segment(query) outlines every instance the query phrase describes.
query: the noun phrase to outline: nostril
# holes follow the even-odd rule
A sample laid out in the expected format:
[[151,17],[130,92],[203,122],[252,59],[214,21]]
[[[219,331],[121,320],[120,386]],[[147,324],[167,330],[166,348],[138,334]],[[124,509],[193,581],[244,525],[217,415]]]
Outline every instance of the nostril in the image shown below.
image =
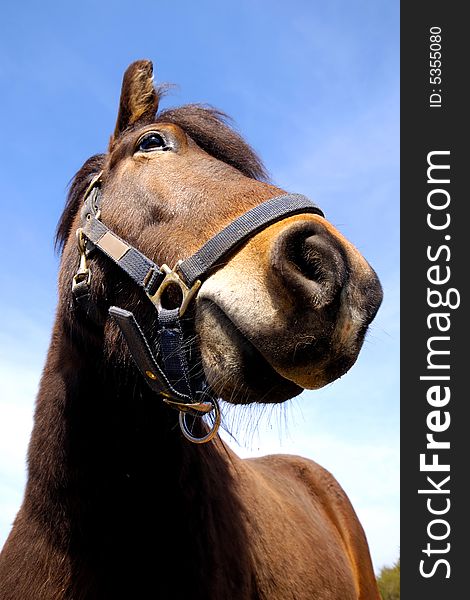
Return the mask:
[[292,225],[282,231],[273,247],[272,258],[273,268],[293,293],[301,292],[303,296],[307,296],[317,305],[324,305],[330,303],[339,293],[346,281],[347,275],[346,261],[342,250],[324,227],[319,223],[307,221]]
[[325,253],[321,251],[322,241],[318,235],[312,235],[304,239],[300,236],[296,236],[286,248],[286,259],[307,279],[320,284],[325,282],[328,276],[325,270]]

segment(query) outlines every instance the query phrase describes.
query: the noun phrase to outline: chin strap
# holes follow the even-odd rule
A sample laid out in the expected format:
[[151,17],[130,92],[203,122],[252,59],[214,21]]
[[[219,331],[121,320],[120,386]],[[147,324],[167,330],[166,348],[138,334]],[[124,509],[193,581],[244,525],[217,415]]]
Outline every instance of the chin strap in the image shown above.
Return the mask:
[[[161,352],[165,371],[161,368],[156,359],[142,330],[136,320],[132,312],[113,306],[108,311],[117,323],[127,343],[130,352],[138,368],[152,390],[160,396],[166,404],[180,411],[180,427],[186,438],[195,443],[206,443],[216,435],[220,422],[220,412],[218,402],[205,388],[205,382],[201,382],[201,387],[192,395],[190,383],[187,379],[186,375],[188,368],[180,362],[184,358],[181,351],[183,340],[181,329],[177,326],[174,331],[175,337],[172,341],[173,333],[172,328],[167,328],[168,339],[165,334],[159,336],[165,345],[169,339],[169,346],[165,352]],[[186,421],[187,414],[199,418],[214,411],[212,426],[208,433],[202,437],[198,437],[193,434]],[[165,372],[174,377],[175,385],[171,384]],[[176,378],[184,372],[184,381]],[[176,389],[180,387],[185,388],[185,393]],[[177,324],[180,319],[172,316]]]
[[[306,197],[298,194],[286,194],[267,200],[238,217],[205,243],[197,252],[171,269],[166,265],[159,266],[109,229],[101,220],[101,173],[92,180],[85,194],[84,206],[81,212],[82,227],[77,230],[77,243],[80,256],[79,268],[73,279],[72,292],[76,303],[90,319],[99,322],[98,311],[90,295],[91,272],[87,262],[91,252],[98,250],[114,262],[142,289],[157,310],[157,345],[152,348],[132,312],[113,306],[109,308],[109,313],[119,326],[135,363],[151,389],[161,397],[163,401],[180,412],[180,427],[185,437],[196,443],[205,443],[215,436],[220,423],[220,413],[217,400],[213,395],[203,375],[193,372],[199,370],[200,359],[195,343],[186,339],[182,318],[204,279],[220,266],[227,257],[243,243],[271,224],[297,214],[311,213],[324,216],[322,211]],[[186,420],[188,415],[199,418],[210,413],[214,417],[209,432],[201,437],[194,436]],[[167,294],[169,288],[175,288],[179,299],[179,307],[169,309]]]

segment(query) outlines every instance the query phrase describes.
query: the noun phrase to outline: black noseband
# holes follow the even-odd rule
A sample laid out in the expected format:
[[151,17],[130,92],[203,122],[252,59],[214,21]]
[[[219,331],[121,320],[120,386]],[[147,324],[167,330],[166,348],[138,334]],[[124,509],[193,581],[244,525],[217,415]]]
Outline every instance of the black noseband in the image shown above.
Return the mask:
[[[196,354],[193,344],[186,343],[181,318],[205,279],[222,264],[225,259],[244,242],[268,226],[293,215],[311,213],[324,216],[322,210],[306,197],[298,194],[287,194],[271,198],[242,214],[211,238],[193,256],[181,261],[172,270],[166,265],[159,266],[110,230],[100,219],[101,205],[101,172],[92,181],[85,194],[84,206],[81,212],[82,227],[77,231],[78,248],[80,253],[80,263],[78,271],[73,279],[72,290],[76,304],[85,310],[88,315],[93,315],[95,309],[90,300],[91,273],[86,260],[90,251],[96,248],[106,255],[141,287],[155,307],[157,314],[159,345],[152,350],[144,333],[131,312],[113,306],[109,308],[109,312],[121,329],[135,363],[152,390],[162,397],[165,402],[180,411],[180,423],[183,434],[193,442],[201,443],[213,438],[217,430],[220,419],[217,401],[211,392],[203,375],[193,375],[195,370],[192,357]],[[184,418],[188,413],[199,417],[215,410],[214,425],[207,435],[201,438],[192,436]],[[180,299],[178,308],[165,308],[165,290],[171,286],[177,286]]]

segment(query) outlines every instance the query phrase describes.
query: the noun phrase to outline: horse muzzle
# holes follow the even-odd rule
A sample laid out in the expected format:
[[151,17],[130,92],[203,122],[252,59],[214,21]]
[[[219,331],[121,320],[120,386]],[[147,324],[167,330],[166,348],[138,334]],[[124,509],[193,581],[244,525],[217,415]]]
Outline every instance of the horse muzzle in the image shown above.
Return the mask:
[[382,300],[382,290],[376,274],[357,250],[319,215],[296,215],[274,224],[256,235],[222,268],[215,273],[203,284],[198,297],[199,314],[198,318],[202,357],[210,384],[219,386],[221,394],[238,402],[263,401],[279,402],[298,394],[302,388],[318,389],[341,376],[355,363],[369,325],[376,313]]

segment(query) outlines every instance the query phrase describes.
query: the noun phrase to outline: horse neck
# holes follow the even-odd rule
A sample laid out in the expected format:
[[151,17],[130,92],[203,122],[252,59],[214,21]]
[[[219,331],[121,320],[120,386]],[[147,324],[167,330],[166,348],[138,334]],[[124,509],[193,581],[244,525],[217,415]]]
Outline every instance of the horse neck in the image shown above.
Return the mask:
[[[98,352],[83,353],[72,343],[59,324],[55,328],[38,396],[34,427],[29,452],[29,476],[23,510],[28,517],[40,523],[50,543],[77,557],[77,561],[98,572],[97,578],[115,577],[116,569],[123,568],[132,582],[133,569],[143,573],[158,561],[173,583],[178,574],[185,557],[192,557],[184,569],[194,570],[188,580],[195,583],[202,578],[201,563],[211,570],[226,557],[236,571],[244,546],[243,510],[240,505],[232,469],[236,457],[229,456],[221,442],[197,447],[183,439],[177,426],[177,413],[167,407],[138,381],[129,376],[127,381],[101,359]],[[206,579],[199,583],[201,590],[215,582]],[[148,591],[140,575],[143,593]],[[248,571],[246,565],[240,568],[240,574]]]

